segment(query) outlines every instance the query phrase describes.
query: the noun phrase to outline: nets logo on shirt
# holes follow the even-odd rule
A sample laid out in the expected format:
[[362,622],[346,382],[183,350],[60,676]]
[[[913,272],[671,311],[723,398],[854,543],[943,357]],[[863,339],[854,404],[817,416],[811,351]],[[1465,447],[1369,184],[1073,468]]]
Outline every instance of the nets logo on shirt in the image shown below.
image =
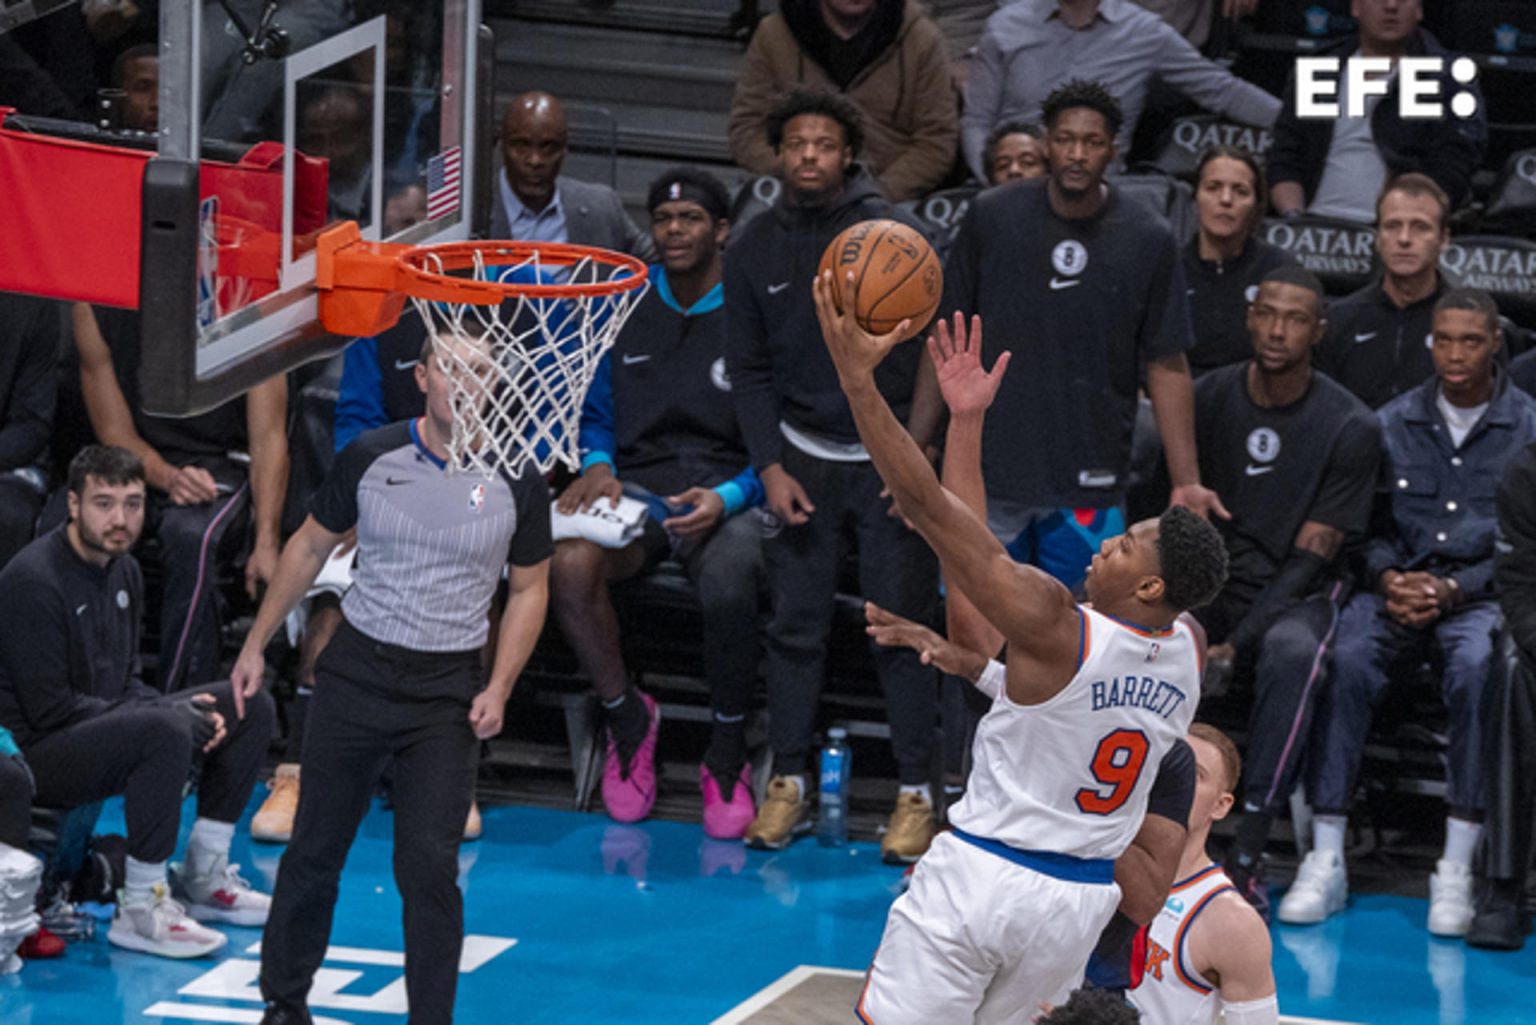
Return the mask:
[[1051,258],[1053,267],[1060,277],[1053,276],[1048,285],[1053,291],[1073,287],[1082,283],[1079,277],[1086,268],[1089,259],[1086,248],[1077,240],[1069,239],[1058,243],[1052,250]]
[[1272,428],[1260,427],[1251,431],[1246,440],[1246,449],[1252,462],[1246,466],[1245,475],[1251,477],[1263,475],[1273,470],[1273,463],[1280,453],[1281,447],[1280,437]]
[[727,392],[731,391],[731,384],[726,363],[723,357],[719,357],[710,365],[710,376],[711,382],[718,390]]

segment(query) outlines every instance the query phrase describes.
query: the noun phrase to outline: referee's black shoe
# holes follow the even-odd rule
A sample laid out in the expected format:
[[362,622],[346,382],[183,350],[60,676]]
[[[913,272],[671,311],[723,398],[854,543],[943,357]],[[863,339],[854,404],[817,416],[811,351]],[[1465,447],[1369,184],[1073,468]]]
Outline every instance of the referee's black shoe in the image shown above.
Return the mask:
[[1468,945],[1485,949],[1514,951],[1521,948],[1531,931],[1531,921],[1525,906],[1523,888],[1519,882],[1508,880],[1492,880],[1486,883],[1477,903],[1476,912],[1465,938]]
[[312,1018],[307,1009],[293,1007],[272,1002],[267,1004],[259,1025],[312,1025]]

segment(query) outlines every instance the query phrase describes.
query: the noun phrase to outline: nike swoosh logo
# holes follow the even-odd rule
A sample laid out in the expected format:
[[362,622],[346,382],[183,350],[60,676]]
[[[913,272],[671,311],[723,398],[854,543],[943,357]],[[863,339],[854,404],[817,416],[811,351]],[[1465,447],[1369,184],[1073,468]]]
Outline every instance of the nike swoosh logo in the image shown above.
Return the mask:
[[404,371],[412,369],[420,363],[420,359],[404,360],[397,359],[394,364],[397,371]]
[[76,609],[76,616],[83,614],[86,610],[89,604],[83,604]]
[[1246,476],[1253,477],[1259,476],[1270,472],[1275,468],[1272,466],[1257,466],[1250,464],[1245,467],[1245,472]]
[[409,478],[398,479],[391,477],[386,477],[386,484],[391,486],[408,484],[413,481]]
[[1049,283],[1050,290],[1061,290],[1082,284],[1081,279],[1062,279],[1053,277]]
[[786,281],[781,283],[767,286],[767,291],[769,295],[776,295],[786,289],[790,286],[790,282]]
[[1358,344],[1366,342],[1376,337],[1377,332],[1371,332],[1367,333],[1356,333],[1354,336],[1354,342]]
[[652,357],[648,354],[636,355],[628,354],[623,354],[622,359],[623,365],[627,366],[649,361]]

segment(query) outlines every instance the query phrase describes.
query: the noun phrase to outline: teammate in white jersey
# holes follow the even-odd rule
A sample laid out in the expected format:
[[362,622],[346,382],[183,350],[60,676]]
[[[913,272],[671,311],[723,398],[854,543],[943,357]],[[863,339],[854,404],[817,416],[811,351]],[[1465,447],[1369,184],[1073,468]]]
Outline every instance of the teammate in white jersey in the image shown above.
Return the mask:
[[1264,923],[1205,850],[1212,825],[1230,813],[1242,768],[1236,746],[1220,731],[1202,722],[1192,726],[1187,739],[1197,758],[1197,783],[1184,853],[1174,885],[1163,908],[1148,928],[1145,967],[1140,984],[1129,995],[1147,1025],[1213,1025],[1224,1014],[1226,1025],[1278,1025],[1278,1009],[1269,935]]
[[[902,513],[939,555],[950,591],[964,593],[1008,642],[1006,672],[978,729],[970,788],[950,817],[955,829],[940,836],[914,872],[910,888],[894,905],[856,1012],[863,1022],[884,1025],[1026,1022],[1041,1002],[1060,1003],[1080,979],[1095,941],[1121,898],[1112,867],[1141,824],[1152,772],[1166,749],[1186,731],[1198,700],[1202,642],[1179,614],[1212,598],[1225,577],[1225,552],[1216,531],[1190,511],[1178,507],[1105,542],[1088,569],[1085,585],[1092,607],[1078,605],[1055,578],[1013,561],[986,526],[984,513],[944,488],[874,385],[874,370],[909,325],[877,338],[856,325],[851,277],[835,286],[830,271],[815,282],[815,295],[821,326],[865,447]],[[980,483],[980,422],[1002,373],[1003,358],[989,375],[980,371],[979,317],[969,331],[957,316],[953,339],[943,323],[929,344],[942,380],[957,368],[974,376],[985,401],[952,411],[951,442],[959,429],[975,435],[962,458]]]

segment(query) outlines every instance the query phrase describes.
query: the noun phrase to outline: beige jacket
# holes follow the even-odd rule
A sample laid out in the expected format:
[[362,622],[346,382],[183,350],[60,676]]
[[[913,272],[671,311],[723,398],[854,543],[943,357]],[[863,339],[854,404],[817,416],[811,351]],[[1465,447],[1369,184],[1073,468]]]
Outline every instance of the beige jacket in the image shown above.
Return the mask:
[[[922,196],[940,184],[952,166],[958,138],[958,107],[943,37],[917,0],[907,0],[896,43],[880,55],[853,80],[845,94],[858,105],[865,118],[865,146],[859,158],[869,167],[889,200],[898,202]],[[837,89],[827,72],[804,54],[781,14],[775,13],[762,20],[752,38],[732,101],[729,136],[731,153],[737,164],[755,174],[777,174],[778,158],[768,143],[766,125],[769,114],[788,92],[798,87]]]

